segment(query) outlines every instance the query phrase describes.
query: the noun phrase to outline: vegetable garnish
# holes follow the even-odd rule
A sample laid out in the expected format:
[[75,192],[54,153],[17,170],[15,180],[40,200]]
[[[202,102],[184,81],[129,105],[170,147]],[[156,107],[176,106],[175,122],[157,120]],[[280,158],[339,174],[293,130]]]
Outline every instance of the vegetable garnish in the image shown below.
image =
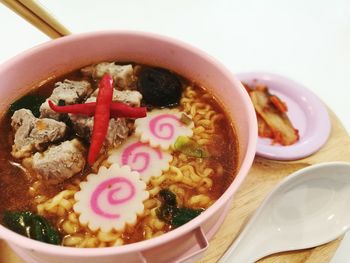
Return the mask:
[[176,141],[174,145],[174,149],[183,153],[186,155],[199,158],[204,158],[209,157],[209,153],[205,150],[196,142],[188,137],[184,136],[179,136]]
[[119,102],[112,102],[111,107],[111,116],[114,117],[118,117],[137,118],[141,118],[146,117],[147,113],[147,108],[145,107],[132,107],[127,104]]
[[3,215],[3,221],[5,225],[10,229],[17,233],[27,237],[33,239],[47,243],[52,244],[59,245],[61,242],[61,238],[58,233],[49,223],[46,219],[38,215],[28,211],[14,212],[6,211]]
[[285,146],[293,144],[299,140],[299,131],[294,128],[286,113],[288,109],[286,104],[280,99],[275,95],[270,94],[267,85],[258,84],[253,88],[246,84],[244,86],[249,94],[254,106],[255,110],[257,114],[258,126],[258,132],[260,137],[271,138],[273,141],[273,143],[278,143]]
[[[113,118],[125,117],[128,118],[141,118],[146,116],[147,111],[147,107],[132,107],[127,104],[120,102],[112,102],[110,106],[110,116]],[[56,105],[49,99],[48,103],[51,109],[58,113],[68,113],[84,115],[89,116],[93,116],[95,112],[96,106],[96,102],[90,102],[82,104],[77,104],[61,106]]]
[[113,78],[109,75],[104,75],[100,82],[99,86],[99,90],[97,98],[95,111],[94,118],[94,122],[93,129],[89,151],[88,156],[88,161],[91,166],[94,163],[101,149],[107,133],[109,123],[110,115],[110,106],[112,101],[113,93]]
[[129,166],[121,166],[114,164],[108,168],[101,166],[97,174],[89,174],[86,181],[80,182],[80,191],[75,193],[74,197],[77,202],[73,206],[74,211],[80,215],[79,220],[82,225],[87,225],[90,230],[95,231],[99,229],[104,232],[108,232],[112,230],[122,231],[126,225],[132,226],[136,224],[137,220],[137,216],[142,214],[144,210],[144,206],[143,202],[150,196],[146,188],[146,184],[140,178],[139,172],[131,171]]
[[205,209],[195,209],[184,207],[177,207],[177,203],[176,196],[174,193],[167,189],[162,189],[159,193],[162,203],[161,207],[156,210],[156,213],[159,219],[165,222],[175,228],[176,228],[188,222],[202,213]]
[[173,214],[172,221],[172,226],[176,228],[190,221],[194,218],[201,214],[204,210],[205,209],[195,209],[183,207],[181,208],[177,208],[176,213]]
[[152,148],[149,144],[140,142],[139,138],[135,136],[131,136],[126,140],[116,149],[112,151],[107,161],[111,163],[116,163],[120,165],[128,165],[134,171],[139,172],[142,180],[147,183],[152,177],[157,177],[161,176],[163,172],[168,170],[170,166],[169,165],[173,158],[171,154],[158,148]]
[[180,119],[181,122],[188,126],[189,125],[192,123],[192,119],[184,113],[182,113]]
[[96,104],[96,102],[92,102],[81,104],[77,104],[60,106],[56,105],[50,100],[48,100],[48,103],[51,109],[56,112],[59,113],[68,113],[85,115],[89,116],[93,116],[95,112]]
[[288,110],[287,106],[285,102],[281,101],[281,99],[274,95],[271,95],[270,98],[271,104],[272,102],[274,106],[281,112],[283,112],[283,113],[288,111]]

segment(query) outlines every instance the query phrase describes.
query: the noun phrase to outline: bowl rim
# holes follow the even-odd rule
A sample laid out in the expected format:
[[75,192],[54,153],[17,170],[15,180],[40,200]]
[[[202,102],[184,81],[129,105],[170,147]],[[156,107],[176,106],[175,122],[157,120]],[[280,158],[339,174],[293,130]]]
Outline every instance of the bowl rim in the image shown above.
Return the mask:
[[92,37],[98,37],[122,35],[132,37],[137,36],[174,45],[181,49],[187,50],[203,59],[217,68],[236,86],[242,88],[238,90],[244,103],[247,107],[249,132],[246,153],[242,159],[241,166],[234,180],[218,200],[203,213],[186,224],[176,229],[165,234],[151,239],[124,245],[117,247],[95,248],[82,248],[68,247],[53,245],[27,238],[8,229],[0,224],[0,235],[3,239],[21,247],[33,250],[41,251],[47,254],[61,254],[78,257],[99,256],[103,256],[115,254],[124,254],[134,252],[141,252],[161,245],[177,239],[195,229],[199,227],[209,216],[213,214],[230,201],[236,191],[243,181],[251,166],[255,155],[257,142],[257,125],[255,111],[248,95],[245,91],[240,81],[219,61],[200,49],[184,42],[170,37],[148,32],[129,30],[104,30],[84,33],[74,34],[40,44],[11,58],[0,65],[0,73],[6,69],[12,67],[23,60],[43,51],[65,43],[85,40]]

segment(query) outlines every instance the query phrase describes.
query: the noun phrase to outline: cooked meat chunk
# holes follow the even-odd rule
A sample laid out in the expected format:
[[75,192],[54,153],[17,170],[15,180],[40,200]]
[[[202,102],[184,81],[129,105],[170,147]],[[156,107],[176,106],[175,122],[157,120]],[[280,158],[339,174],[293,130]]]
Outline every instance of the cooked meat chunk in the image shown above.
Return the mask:
[[66,141],[58,145],[53,146],[49,147],[49,149],[42,153],[36,153],[30,160],[26,160],[26,165],[31,164],[33,170],[40,174],[44,179],[57,179],[58,181],[62,181],[69,178],[78,173],[82,171],[85,165],[85,154],[86,150],[80,141],[76,139],[70,141]]
[[141,93],[137,91],[133,91],[127,90],[124,91],[114,90],[113,95],[113,101],[117,101],[125,103],[130,105],[133,106],[139,107],[141,103],[142,97]]
[[134,89],[135,87],[135,79],[133,67],[131,64],[127,65],[117,65],[113,62],[111,63],[107,62],[103,62],[98,64],[81,69],[82,73],[87,76],[91,76],[95,79],[100,79],[102,78],[104,74],[110,74],[113,78],[115,82],[115,86],[122,89]]
[[56,88],[54,89],[50,98],[52,101],[64,100],[66,104],[71,104],[75,103],[89,95],[91,92],[91,84],[87,81],[73,81],[65,79],[64,82],[58,82],[55,84]]
[[57,104],[60,101],[64,101],[68,105],[78,103],[82,101],[91,94],[92,90],[91,85],[88,81],[74,81],[65,79],[64,82],[58,82],[54,85],[56,86],[51,95],[40,107],[41,118],[46,117],[54,119],[59,120],[60,114],[56,113],[50,108],[48,104],[48,100],[50,100]]
[[[113,97],[112,100],[115,101],[122,102],[130,105],[133,106],[139,107],[141,103],[142,98],[142,94],[140,92],[136,91],[128,90],[124,90],[122,91],[114,89],[113,93]],[[96,97],[98,93],[99,89],[96,89],[88,100],[90,101],[88,102],[96,101],[91,99]]]
[[109,124],[108,131],[106,137],[105,143],[107,147],[107,148],[116,147],[120,145],[128,136],[129,129],[128,128],[125,118],[121,118],[115,119],[111,118]]
[[[117,118],[119,119],[110,118],[109,125],[106,138],[104,143],[104,147],[108,149],[110,148],[119,146],[128,136],[129,129],[126,122],[125,118]],[[91,137],[94,122],[93,117],[89,117],[73,114],[69,114],[71,120],[74,128],[76,132],[80,137],[85,138],[89,140]]]
[[[117,147],[119,145],[127,138],[129,133],[129,129],[125,118],[117,118],[119,119],[110,118],[109,125],[106,138],[104,143],[104,147],[108,149],[113,147]],[[92,133],[94,124],[93,117],[88,117],[80,115],[74,114],[68,114],[73,124],[73,127],[76,133],[81,137],[90,140]],[[132,103],[140,104],[141,97],[138,101],[135,99],[139,96],[137,94],[142,97],[140,93],[136,91],[129,91],[119,91],[116,93],[134,94],[127,100],[131,103],[131,100],[133,100]],[[86,100],[86,102],[95,102],[96,100],[97,91],[92,94],[91,97]],[[114,90],[113,99],[115,98],[116,90]],[[122,101],[126,103],[126,101]]]
[[20,109],[15,112],[12,117],[11,125],[15,131],[14,145],[12,146],[12,150],[11,154],[16,158],[22,158],[30,156],[33,152],[40,151],[44,150],[48,143],[57,141],[64,137],[67,129],[66,124],[52,119],[45,118],[41,119],[35,118],[31,111],[26,109]]
[[[32,124],[35,120],[36,119],[35,117],[30,110],[26,109],[21,109],[16,111],[15,111],[12,117],[11,118],[11,124],[12,128],[16,131],[21,127],[23,127],[22,130],[24,127],[31,126],[28,124]],[[28,128],[27,128],[28,130],[30,129]]]
[[87,140],[90,140],[93,128],[93,117],[89,117],[76,114],[69,114],[69,116],[73,124],[73,127],[77,135]]

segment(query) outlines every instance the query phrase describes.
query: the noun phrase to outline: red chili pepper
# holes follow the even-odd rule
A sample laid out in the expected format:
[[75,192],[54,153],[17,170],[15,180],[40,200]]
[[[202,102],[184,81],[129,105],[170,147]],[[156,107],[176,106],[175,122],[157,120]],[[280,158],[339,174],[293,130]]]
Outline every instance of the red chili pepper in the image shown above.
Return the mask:
[[91,166],[94,163],[101,149],[107,133],[109,124],[110,114],[110,106],[112,101],[113,93],[113,78],[109,75],[105,74],[101,80],[99,86],[99,90],[97,98],[95,111],[94,118],[94,122],[93,129],[89,151],[88,156],[88,162]]
[[273,104],[279,111],[283,113],[283,112],[287,112],[288,110],[287,105],[276,96],[275,95],[271,95],[270,98],[270,100]]
[[[129,118],[141,118],[146,116],[147,111],[147,107],[132,107],[124,103],[120,102],[112,102],[110,110],[110,116],[114,118],[122,117]],[[92,102],[81,104],[77,104],[64,106],[60,106],[56,105],[50,100],[48,102],[51,109],[58,113],[69,113],[85,115],[90,116],[94,116],[96,106],[96,102]]]
[[80,114],[84,115],[93,116],[95,111],[96,103],[97,102],[91,102],[82,104],[78,104],[61,106],[56,105],[50,100],[48,100],[48,103],[51,109],[56,112],[59,113],[67,113]]
[[124,103],[118,102],[113,102],[111,105],[111,117],[116,118],[120,117],[131,118],[141,118],[146,116],[147,112],[147,108],[145,107],[132,107]]

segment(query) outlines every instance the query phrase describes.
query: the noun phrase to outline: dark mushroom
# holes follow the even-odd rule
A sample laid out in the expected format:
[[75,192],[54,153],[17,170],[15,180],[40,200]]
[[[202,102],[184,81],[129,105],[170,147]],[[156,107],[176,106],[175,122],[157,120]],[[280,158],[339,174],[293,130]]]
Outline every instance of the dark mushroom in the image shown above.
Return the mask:
[[178,77],[174,74],[167,70],[160,68],[146,68],[141,71],[138,81],[138,89],[143,96],[143,99],[146,105],[156,107],[173,107],[178,105],[181,97],[182,91],[182,86],[180,81]]

